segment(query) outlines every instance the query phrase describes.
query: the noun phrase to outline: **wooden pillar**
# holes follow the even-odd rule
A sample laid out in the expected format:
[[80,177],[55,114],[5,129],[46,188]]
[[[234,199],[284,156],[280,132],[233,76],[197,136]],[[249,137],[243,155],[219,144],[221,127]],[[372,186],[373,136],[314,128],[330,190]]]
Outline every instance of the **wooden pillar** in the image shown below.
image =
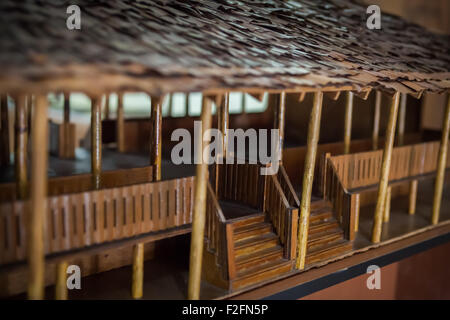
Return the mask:
[[349,91],[348,91],[346,96],[345,115],[344,137],[344,154],[348,154],[350,151],[351,138],[352,122],[353,104],[354,96],[353,92]]
[[144,243],[140,243],[135,245],[133,249],[133,256],[132,279],[132,283],[131,290],[132,298],[137,299],[142,298],[143,294],[144,267]]
[[407,94],[403,93],[402,93],[400,97],[400,106],[399,113],[398,118],[399,116],[398,123],[398,128],[397,145],[399,146],[403,146],[404,144],[404,136],[405,126],[406,110]]
[[170,117],[172,116],[173,108],[173,94],[169,94],[167,95],[168,103],[168,109],[167,116]]
[[97,98],[92,98],[91,113],[91,162],[92,184],[93,188],[98,189],[101,187],[102,146],[102,138],[101,115],[101,106],[100,99],[96,97]]
[[161,180],[161,162],[162,158],[161,149],[162,136],[161,138],[162,112],[162,97],[155,97],[151,96],[151,122],[150,145],[150,164],[153,169],[153,180]]
[[314,95],[314,101],[309,124],[307,142],[307,150],[304,169],[302,188],[302,194],[300,208],[300,216],[298,236],[297,246],[296,269],[303,269],[305,265],[305,261],[307,248],[307,243],[309,224],[310,206],[316,156],[318,140],[319,140],[320,126],[320,121],[322,108],[323,92],[316,92]]
[[373,128],[372,139],[373,145],[372,149],[377,151],[378,147],[379,133],[380,119],[381,99],[381,92],[377,90],[376,95],[375,107],[374,111]]
[[203,141],[203,135],[211,126],[211,101],[207,97],[203,96],[202,103],[201,122],[202,120],[202,131],[196,142],[202,148],[197,148],[197,155],[198,159],[201,159],[201,163],[196,165],[196,172],[194,196],[194,210],[192,224],[189,270],[188,291],[188,299],[193,300],[198,300],[200,296],[201,273],[202,267],[203,250],[204,240],[204,235],[206,208],[206,198],[208,178],[208,167],[206,162],[204,162],[202,157],[204,148],[208,148],[209,144]]
[[66,123],[70,123],[70,94],[65,93],[64,96],[64,115],[63,122]]
[[58,300],[67,300],[68,295],[67,284],[67,272],[68,262],[64,261],[57,264],[56,267],[55,274],[56,272],[55,287],[55,299]]
[[36,104],[33,119],[32,150],[31,169],[30,208],[33,209],[28,211],[28,251],[27,249],[29,267],[28,276],[28,298],[35,300],[44,298],[44,272],[45,268],[44,245],[44,221],[47,208],[47,172],[48,158],[47,149],[48,139],[47,100],[46,96],[41,95],[36,97]]
[[414,180],[410,182],[409,202],[409,214],[415,214],[416,208],[417,196],[418,184],[418,180]]
[[117,107],[116,126],[116,133],[117,149],[120,153],[125,151],[125,146],[124,125],[124,116],[123,99],[123,95],[122,93],[118,93],[118,103]]
[[389,222],[390,217],[391,199],[392,187],[390,186],[389,185],[387,191],[386,195],[384,212],[383,217],[383,222]]
[[376,243],[380,242],[381,236],[383,216],[388,185],[392,152],[394,140],[396,123],[397,119],[399,104],[399,94],[397,91],[392,99],[389,118],[385,138],[385,144],[381,167],[381,172],[376,205],[372,234],[372,242]]
[[190,102],[190,93],[186,93],[185,96],[185,116],[189,116]]
[[110,96],[108,92],[105,96],[105,106],[104,115],[104,119],[109,119],[110,117]]
[[0,96],[0,110],[1,124],[0,153],[0,166],[8,166],[10,163],[10,158],[9,135],[9,118],[8,111],[7,96],[8,95],[4,94]]
[[442,195],[445,176],[445,171],[447,159],[448,146],[450,126],[450,94],[448,94],[447,101],[447,105],[445,110],[443,122],[441,142],[439,151],[437,169],[434,192],[433,204],[432,215],[432,224],[437,224],[439,221],[439,217]]
[[360,208],[360,193],[356,193],[358,194],[355,194],[355,224],[354,231],[357,232],[358,232],[359,228]]
[[278,144],[279,159],[280,163],[282,163],[283,151],[284,140],[285,112],[285,102],[286,94],[285,92],[281,92],[278,97],[277,102],[277,108],[275,114],[275,122],[274,127],[279,130],[279,137],[278,141],[279,145]]
[[21,94],[16,98],[15,121],[15,157],[14,155],[15,163],[15,173],[17,188],[17,194],[20,199],[25,199],[27,195],[27,165],[28,127],[28,122],[26,110],[26,95]]
[[[219,193],[219,186],[221,182],[220,179],[220,172],[223,163],[226,163],[227,152],[228,140],[227,132],[229,124],[229,93],[225,93],[221,102],[219,106],[218,104],[217,115],[218,122],[217,127],[221,131],[222,135],[222,153],[218,155],[216,165],[215,187],[216,195],[220,194]],[[218,159],[221,158],[221,160]]]

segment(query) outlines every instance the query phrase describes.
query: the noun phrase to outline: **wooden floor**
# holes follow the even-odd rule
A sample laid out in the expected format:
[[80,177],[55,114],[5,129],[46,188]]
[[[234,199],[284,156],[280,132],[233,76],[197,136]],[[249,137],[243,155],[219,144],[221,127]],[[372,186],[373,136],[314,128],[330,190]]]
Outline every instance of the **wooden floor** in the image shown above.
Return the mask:
[[[76,160],[61,159],[53,156],[49,156],[48,176],[53,177],[66,176],[79,174],[90,173],[91,171],[90,152],[82,148],[76,148]],[[121,169],[129,169],[147,166],[149,165],[149,156],[144,154],[120,153],[112,149],[107,148],[103,148],[102,153],[102,170],[105,171]],[[174,165],[170,160],[162,158],[162,180],[196,175],[195,174],[195,165]],[[0,169],[0,183],[10,182],[14,182],[14,166],[10,165],[9,167]]]
[[231,201],[222,200],[218,200],[221,208],[224,215],[227,220],[239,218],[257,213],[259,212],[259,211],[246,205]]
[[[389,224],[384,222],[381,237],[381,241],[386,241],[423,228],[430,226],[431,217],[432,199],[434,187],[434,180],[428,179],[419,183],[418,189],[416,214],[412,215],[408,215],[408,197],[406,196],[393,199],[391,203],[391,212]],[[362,207],[360,213],[360,220],[359,231],[354,242],[354,249],[362,248],[371,244],[370,240],[375,206],[370,206]],[[440,216],[440,221],[450,220],[450,184],[444,188]]]

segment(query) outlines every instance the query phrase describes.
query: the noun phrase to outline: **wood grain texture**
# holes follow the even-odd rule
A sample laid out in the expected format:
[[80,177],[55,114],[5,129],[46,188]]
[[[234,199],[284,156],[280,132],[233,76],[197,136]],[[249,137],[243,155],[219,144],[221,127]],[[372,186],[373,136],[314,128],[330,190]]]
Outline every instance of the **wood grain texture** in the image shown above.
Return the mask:
[[[41,150],[47,150],[47,123],[47,100],[46,96],[37,96],[33,120],[32,150],[31,171],[31,186],[30,190],[31,204],[27,212],[28,216],[27,221],[28,234],[26,238],[28,243],[27,250],[29,267],[28,284],[28,299],[44,299],[44,273],[45,263],[44,240],[44,225],[47,208],[47,203],[46,199],[47,193],[47,166],[48,156],[47,152],[41,152]],[[24,224],[19,227],[24,230]],[[10,243],[10,246],[16,246]],[[23,210],[22,214],[26,214]]]

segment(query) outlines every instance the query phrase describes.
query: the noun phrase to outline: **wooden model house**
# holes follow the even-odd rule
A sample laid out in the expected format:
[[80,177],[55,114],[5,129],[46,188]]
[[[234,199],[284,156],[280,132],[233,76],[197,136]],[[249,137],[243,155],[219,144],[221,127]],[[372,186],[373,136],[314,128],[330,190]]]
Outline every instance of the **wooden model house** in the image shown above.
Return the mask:
[[[79,1],[81,29],[69,30],[66,25],[68,3],[48,1],[23,4],[14,0],[0,1],[2,15],[0,41],[1,148],[0,203],[0,296],[5,297],[27,293],[29,299],[67,298],[67,266],[80,264],[82,276],[100,277],[102,272],[123,267],[134,299],[144,296],[144,265],[159,260],[158,245],[164,255],[183,256],[185,299],[214,298],[235,294],[350,257],[417,234],[450,232],[450,205],[448,141],[450,122],[450,103],[446,102],[441,133],[421,129],[422,103],[428,93],[447,95],[450,87],[450,44],[448,36],[436,35],[396,17],[382,14],[380,31],[366,28],[366,8],[349,0],[235,1]],[[203,132],[212,127],[221,129],[224,150],[215,157],[222,159],[232,158],[235,150],[228,150],[227,129],[278,129],[280,148],[279,170],[273,175],[260,175],[261,163],[175,165],[171,160],[172,132],[183,127],[193,134],[195,120],[201,121]],[[82,139],[76,134],[79,124],[71,120],[71,94],[82,93],[91,99],[90,131]],[[140,108],[151,116],[144,118],[125,118],[124,98],[133,91],[148,94],[152,105]],[[62,122],[56,122],[49,117],[49,94],[64,95]],[[201,114],[191,112],[193,94],[201,98]],[[76,151],[87,145],[91,156],[80,160]],[[201,292],[200,285],[218,288],[216,296]],[[245,107],[250,101],[261,106],[261,112],[252,112]],[[117,96],[117,112],[110,111],[110,96]],[[175,98],[179,109],[174,117]]]

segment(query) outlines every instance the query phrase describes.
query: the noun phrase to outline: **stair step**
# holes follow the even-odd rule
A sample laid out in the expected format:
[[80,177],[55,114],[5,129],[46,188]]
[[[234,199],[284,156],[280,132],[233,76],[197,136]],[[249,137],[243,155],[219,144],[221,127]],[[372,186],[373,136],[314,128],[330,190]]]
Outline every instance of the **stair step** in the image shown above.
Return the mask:
[[336,242],[312,250],[307,253],[305,264],[311,264],[325,259],[330,258],[351,250],[352,248],[352,242],[345,240],[340,241]]
[[243,255],[262,250],[277,246],[279,242],[278,237],[272,233],[268,233],[270,234],[265,234],[247,239],[235,242],[235,254],[237,258]]
[[233,225],[235,229],[245,226],[258,223],[264,222],[265,218],[265,214],[263,213],[256,213],[258,214],[253,214],[249,216],[243,218],[239,218],[232,222]]
[[315,223],[319,221],[323,221],[332,219],[333,217],[333,213],[331,208],[322,208],[310,213],[310,223]]
[[291,271],[292,267],[292,262],[288,260],[284,259],[277,260],[267,263],[239,272],[236,279],[232,280],[231,285],[233,290],[249,286],[256,283],[274,278],[280,275]]
[[260,251],[255,252],[245,255],[241,256],[236,259],[236,269],[238,272],[243,270],[267,263],[272,261],[279,260],[283,259],[283,248],[277,245],[277,246]]
[[312,235],[319,233],[325,232],[334,229],[339,228],[339,225],[337,221],[333,218],[332,220],[315,223],[310,224],[309,229],[309,234]]
[[322,199],[319,200],[313,201],[312,201],[310,205],[310,210],[312,211],[322,207],[325,207],[330,206],[330,202],[326,200]]
[[246,225],[238,228],[234,230],[234,237],[235,241],[238,241],[249,238],[264,234],[271,232],[271,224],[266,222],[258,222],[258,223]]
[[308,235],[308,241],[307,245],[308,249],[311,249],[316,248],[319,246],[326,245],[339,240],[343,240],[343,232],[341,229],[337,228],[321,233],[317,233],[312,235]]

